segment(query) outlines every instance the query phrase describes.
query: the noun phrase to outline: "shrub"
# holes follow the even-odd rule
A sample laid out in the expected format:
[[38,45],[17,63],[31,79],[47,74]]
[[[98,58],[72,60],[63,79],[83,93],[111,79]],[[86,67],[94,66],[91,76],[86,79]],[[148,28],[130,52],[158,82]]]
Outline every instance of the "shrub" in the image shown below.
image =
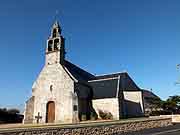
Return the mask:
[[98,117],[96,113],[95,112],[91,112],[90,116],[90,120],[96,120]]
[[173,113],[170,111],[163,110],[159,111],[154,111],[150,112],[150,114],[148,115],[153,116],[166,115],[171,115]]
[[101,119],[106,120],[110,119],[111,121],[113,119],[113,115],[109,112],[104,111],[100,110],[99,111],[99,115]]
[[82,114],[81,119],[82,121],[86,121],[87,119],[86,115],[84,114]]

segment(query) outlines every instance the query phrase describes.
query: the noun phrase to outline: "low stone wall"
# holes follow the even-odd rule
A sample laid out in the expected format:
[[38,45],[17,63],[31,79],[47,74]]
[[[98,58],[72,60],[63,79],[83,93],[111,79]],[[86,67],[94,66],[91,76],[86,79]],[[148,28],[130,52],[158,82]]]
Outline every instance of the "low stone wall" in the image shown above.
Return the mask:
[[172,123],[180,123],[180,115],[178,114],[174,115],[172,115]]
[[152,128],[163,127],[171,125],[171,119],[147,119],[143,120],[132,120],[128,121],[128,120],[123,122],[119,121],[108,122],[100,123],[88,123],[73,125],[53,125],[49,126],[47,125],[36,127],[31,127],[11,129],[0,129],[0,135],[109,135],[120,134],[122,133],[135,131]]

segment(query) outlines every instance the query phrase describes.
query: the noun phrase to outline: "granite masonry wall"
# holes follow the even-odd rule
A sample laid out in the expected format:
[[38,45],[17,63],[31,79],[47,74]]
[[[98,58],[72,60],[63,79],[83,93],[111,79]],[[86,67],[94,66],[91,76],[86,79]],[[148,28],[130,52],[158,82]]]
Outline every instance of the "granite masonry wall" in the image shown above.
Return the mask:
[[25,116],[23,122],[23,123],[27,124],[25,123],[33,123],[33,118],[34,120],[33,116],[34,108],[34,103],[35,97],[33,96],[26,102],[25,111],[26,109],[24,116]]
[[148,119],[144,120],[137,120],[123,122],[119,121],[108,122],[100,123],[91,123],[72,125],[61,125],[47,126],[47,125],[36,127],[26,128],[6,129],[7,130],[0,129],[0,135],[111,135],[120,134],[128,132],[137,131],[145,129],[161,127],[163,127],[171,125],[171,119]]

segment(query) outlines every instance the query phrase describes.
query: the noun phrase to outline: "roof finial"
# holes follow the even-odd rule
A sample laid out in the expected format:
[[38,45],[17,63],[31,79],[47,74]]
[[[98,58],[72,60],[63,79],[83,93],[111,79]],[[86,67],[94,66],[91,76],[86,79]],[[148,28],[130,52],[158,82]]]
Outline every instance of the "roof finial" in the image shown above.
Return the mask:
[[55,28],[59,27],[60,28],[58,19],[59,11],[60,10],[56,10],[55,13],[54,20],[55,18],[54,22],[55,21],[53,25],[53,28]]

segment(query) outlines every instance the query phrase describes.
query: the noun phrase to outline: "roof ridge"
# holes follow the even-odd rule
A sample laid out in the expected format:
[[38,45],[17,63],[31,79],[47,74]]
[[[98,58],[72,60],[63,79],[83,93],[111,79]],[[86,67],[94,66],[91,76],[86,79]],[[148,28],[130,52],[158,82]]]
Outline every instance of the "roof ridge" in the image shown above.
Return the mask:
[[102,79],[101,78],[99,79],[95,79],[87,81],[89,82],[102,81],[109,80],[120,79],[117,77],[111,77]]
[[123,71],[121,72],[117,72],[106,74],[104,74],[96,75],[96,77],[104,76],[109,75],[114,75],[118,74],[127,73],[127,71]]

